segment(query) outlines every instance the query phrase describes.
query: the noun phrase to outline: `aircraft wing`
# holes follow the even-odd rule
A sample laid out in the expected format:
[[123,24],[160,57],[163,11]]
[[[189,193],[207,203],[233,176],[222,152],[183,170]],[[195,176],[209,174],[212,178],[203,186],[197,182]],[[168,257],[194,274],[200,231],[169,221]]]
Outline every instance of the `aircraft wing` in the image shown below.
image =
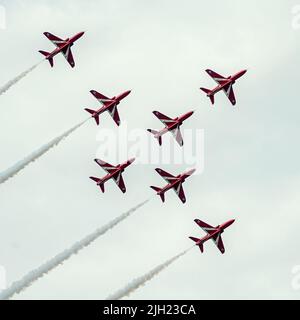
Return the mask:
[[108,111],[115,122],[119,127],[120,124],[120,119],[117,107],[115,104],[114,106],[108,109]]
[[223,243],[222,238],[220,233],[216,234],[215,236],[213,236],[212,240],[213,240],[215,244],[222,254],[225,252],[225,248]]
[[176,177],[165,171],[159,168],[157,168],[155,169],[158,174],[167,182],[169,183],[173,182],[174,179],[176,179]]
[[214,70],[207,69],[206,71],[213,79],[217,84],[222,84],[227,81],[227,79],[219,74],[213,71]]
[[175,123],[175,121],[167,116],[157,111],[153,111],[153,114],[166,126],[167,126],[171,125]]
[[105,105],[111,102],[112,102],[112,100],[104,95],[100,93],[95,90],[91,90],[90,93],[103,105]]
[[178,126],[173,130],[171,130],[171,132],[176,140],[180,146],[183,146],[183,140],[182,135],[180,130],[180,126]]
[[108,173],[111,173],[116,170],[116,167],[110,164],[105,162],[100,159],[95,159],[95,162]]
[[121,171],[120,173],[119,171],[118,175],[113,176],[113,178],[116,183],[122,192],[124,193],[126,192],[126,188],[122,175]]
[[66,60],[67,60],[71,67],[74,67],[75,65],[74,59],[72,54],[71,47],[70,45],[68,46],[62,50],[62,52]]
[[196,222],[198,226],[204,230],[207,234],[210,234],[216,231],[217,229],[215,227],[211,226],[208,224],[198,219],[193,220]]
[[186,199],[184,191],[182,185],[182,183],[180,183],[176,185],[173,188],[173,189],[178,196],[182,202],[183,203],[187,202],[186,201]]
[[236,103],[236,101],[232,85],[232,83],[230,84],[225,86],[223,89],[224,92],[232,104],[233,105],[237,104]]
[[44,32],[44,35],[57,47],[59,47],[66,43],[66,41],[48,32]]

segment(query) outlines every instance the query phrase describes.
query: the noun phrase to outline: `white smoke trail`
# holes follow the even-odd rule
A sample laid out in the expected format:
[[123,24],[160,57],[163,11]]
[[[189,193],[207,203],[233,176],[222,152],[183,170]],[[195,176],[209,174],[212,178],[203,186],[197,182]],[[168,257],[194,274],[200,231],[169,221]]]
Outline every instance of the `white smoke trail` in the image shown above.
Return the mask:
[[86,121],[90,119],[89,117],[88,119],[87,119],[68,130],[59,136],[53,139],[52,140],[33,152],[26,157],[4,171],[0,173],[0,184],[4,183],[6,181],[10,178],[17,174],[20,171],[26,167],[27,165],[36,160],[44,154],[53,147],[59,144],[62,140],[68,136],[78,128],[83,125]]
[[4,85],[0,88],[0,95],[1,95],[6,92],[9,88],[15,84],[20,80],[23,78],[32,71],[41,63],[45,60],[43,58],[43,60],[36,64],[31,67],[17,76],[13,79],[9,81]]
[[10,298],[14,295],[19,293],[25,289],[30,286],[37,280],[61,264],[79,251],[83,249],[89,245],[98,238],[117,225],[122,221],[128,217],[138,209],[147,203],[150,199],[147,199],[116,218],[104,226],[99,228],[89,235],[84,238],[80,241],[75,243],[68,249],[57,255],[36,269],[31,271],[21,279],[17,281],[12,283],[11,286],[1,292],[0,293],[0,300],[5,300]]
[[143,286],[149,281],[174,262],[182,256],[186,254],[194,246],[187,249],[175,256],[168,260],[162,264],[159,265],[147,273],[140,277],[133,280],[127,285],[113,294],[107,297],[106,300],[118,300],[130,295],[133,292],[139,288]]

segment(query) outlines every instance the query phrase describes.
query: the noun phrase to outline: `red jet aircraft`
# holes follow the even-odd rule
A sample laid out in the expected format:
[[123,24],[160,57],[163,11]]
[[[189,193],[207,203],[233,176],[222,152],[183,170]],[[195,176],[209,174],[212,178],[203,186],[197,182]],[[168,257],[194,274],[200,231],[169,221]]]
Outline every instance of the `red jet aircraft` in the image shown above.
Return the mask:
[[213,89],[212,90],[204,88],[200,88],[201,90],[205,92],[210,99],[212,104],[214,104],[214,95],[218,92],[222,90],[223,90],[226,95],[232,104],[232,105],[236,105],[236,101],[233,89],[232,87],[236,80],[240,78],[242,76],[247,72],[247,70],[243,70],[233,75],[226,78],[213,71],[209,69],[205,70],[215,81],[218,85]]
[[103,161],[99,159],[97,159],[93,160],[107,172],[107,175],[102,178],[92,177],[93,176],[89,177],[91,179],[96,182],[96,183],[100,188],[103,193],[104,193],[104,183],[110,179],[112,178],[116,183],[123,193],[125,193],[126,189],[124,181],[122,177],[122,174],[127,167],[136,159],[133,158],[123,163],[116,166],[114,166]]
[[117,125],[119,126],[120,124],[120,120],[117,107],[121,100],[127,96],[132,92],[129,90],[124,92],[117,96],[112,97],[114,98],[109,98],[98,92],[94,90],[89,91],[102,105],[102,107],[97,110],[93,110],[91,109],[85,108],[86,111],[90,113],[95,120],[98,126],[99,124],[99,115],[106,111],[108,111]]
[[85,32],[81,32],[77,34],[71,38],[68,38],[64,40],[48,32],[44,32],[44,34],[56,47],[56,49],[51,52],[48,52],[40,50],[39,52],[44,55],[49,62],[52,68],[54,64],[53,60],[54,56],[58,54],[58,53],[62,53],[72,68],[76,65],[75,64],[72,53],[71,48],[73,46],[74,42],[78,40],[84,33]]
[[160,131],[156,131],[151,129],[147,129],[147,131],[153,134],[156,139],[158,139],[159,145],[163,144],[162,143],[162,135],[163,135],[168,132],[171,132],[176,140],[180,146],[183,146],[183,139],[180,131],[180,127],[184,121],[190,117],[193,113],[195,111],[191,111],[181,116],[172,119],[165,115],[157,111],[153,111],[153,114],[166,126]]
[[195,242],[197,246],[199,246],[201,252],[205,251],[204,250],[203,246],[204,242],[208,241],[208,240],[212,239],[222,254],[226,251],[225,250],[222,239],[221,235],[227,227],[229,227],[235,220],[233,219],[215,227],[213,227],[202,221],[198,219],[193,220],[207,233],[207,235],[201,239],[193,237],[188,237]]
[[153,186],[150,186],[151,188],[157,192],[157,193],[161,198],[164,203],[165,199],[165,192],[171,189],[173,189],[176,193],[182,202],[182,203],[186,203],[186,199],[182,185],[183,182],[185,182],[185,179],[192,175],[195,171],[195,169],[190,170],[184,173],[174,176],[170,174],[159,168],[155,168],[156,172],[160,174],[165,180],[168,184],[165,187],[161,188]]

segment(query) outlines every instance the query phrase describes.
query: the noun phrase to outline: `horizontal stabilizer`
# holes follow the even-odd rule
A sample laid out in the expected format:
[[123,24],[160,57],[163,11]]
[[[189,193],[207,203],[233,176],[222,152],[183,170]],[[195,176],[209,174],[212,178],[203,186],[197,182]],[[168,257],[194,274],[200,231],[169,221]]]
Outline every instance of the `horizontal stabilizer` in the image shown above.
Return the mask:
[[192,241],[197,242],[201,239],[198,238],[192,237],[189,237]]
[[91,114],[94,118],[97,124],[98,126],[99,124],[99,114],[96,114],[95,110],[90,109],[86,108],[84,110]]
[[89,176],[90,179],[96,182],[99,186],[102,192],[104,193],[105,189],[104,191],[104,183],[101,181],[102,180],[96,177],[91,176],[90,178]]
[[53,57],[49,57],[50,53],[42,50],[38,51],[47,58],[46,59],[49,61],[49,62],[51,66],[52,68],[54,64]]
[[48,57],[50,53],[42,50],[39,50],[40,53],[46,57]]
[[158,133],[158,131],[150,129],[147,129],[147,131],[153,134],[158,141],[158,142],[161,147],[162,143],[162,137],[157,135]]
[[160,195],[162,202],[165,202],[165,197],[164,193],[161,192],[162,189],[158,187],[152,186],[150,186],[152,189],[156,191],[158,195]]
[[191,240],[197,243],[197,247],[198,245],[200,250],[203,254],[204,249],[202,241],[201,243],[199,238],[191,237],[189,237]]
[[105,192],[104,185],[104,183],[100,183],[99,186],[103,194]]
[[85,110],[91,114],[94,114],[95,112],[95,111],[91,109],[85,108]]
[[210,94],[213,92],[211,90],[204,88],[200,88],[200,90],[201,90],[207,94],[207,95],[210,99],[212,104],[214,104],[214,95]]

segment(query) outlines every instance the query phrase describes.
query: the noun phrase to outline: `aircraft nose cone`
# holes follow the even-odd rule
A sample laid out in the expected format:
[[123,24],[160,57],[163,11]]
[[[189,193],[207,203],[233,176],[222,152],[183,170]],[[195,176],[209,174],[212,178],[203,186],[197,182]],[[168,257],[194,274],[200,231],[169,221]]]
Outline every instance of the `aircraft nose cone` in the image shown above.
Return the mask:
[[232,225],[235,221],[235,219],[230,220],[228,222],[228,226]]
[[80,32],[76,34],[76,35],[71,38],[72,42],[74,42],[80,38],[81,37],[83,37],[81,36],[85,33],[84,32]]
[[130,164],[134,162],[135,160],[135,158],[130,158],[132,159],[129,159],[127,163]]
[[122,93],[118,96],[118,99],[121,100],[128,96],[131,92],[131,90],[127,90],[129,91],[126,91]]
[[197,170],[194,168],[188,171],[188,175],[191,175]]

